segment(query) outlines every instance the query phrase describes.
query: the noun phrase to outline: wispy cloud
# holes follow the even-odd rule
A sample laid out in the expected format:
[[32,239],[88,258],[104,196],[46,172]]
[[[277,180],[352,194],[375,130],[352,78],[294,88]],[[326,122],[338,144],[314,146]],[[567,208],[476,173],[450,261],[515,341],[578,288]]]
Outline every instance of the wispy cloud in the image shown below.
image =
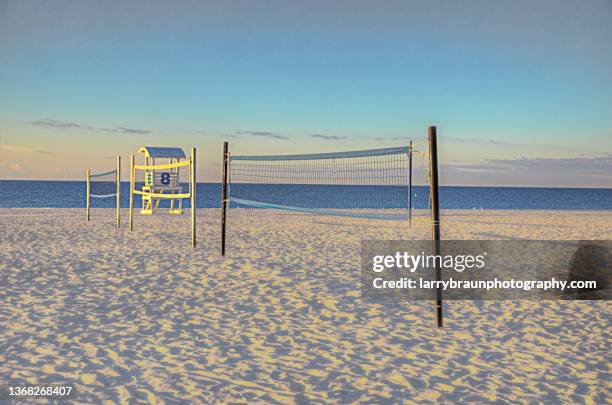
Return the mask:
[[[543,144],[522,142],[506,141],[495,139],[483,139],[467,137],[459,137],[445,136],[443,139],[444,142],[454,143],[461,143],[477,145],[487,145],[505,147],[520,147],[526,149],[534,150],[565,151],[563,152],[571,151],[575,152],[579,150],[590,152],[592,153],[597,151],[594,149],[575,145],[569,146],[550,144]],[[401,141],[418,140],[420,137],[398,136],[392,136],[388,137],[382,136],[378,137],[374,136],[365,136],[364,139],[379,141]]]
[[506,147],[520,147],[526,150],[537,150],[560,151],[570,151],[574,152],[579,151],[597,152],[598,149],[586,147],[582,145],[571,145],[569,146],[557,144],[548,144],[533,142],[504,141],[496,139],[484,139],[465,137],[444,137],[444,141],[464,143],[468,143],[476,145],[492,145]]
[[28,121],[29,124],[42,127],[51,128],[79,128],[83,127],[79,124],[74,122],[63,121],[52,119],[45,118],[47,119],[40,119],[32,121]]
[[349,137],[343,136],[335,136],[318,134],[314,134],[310,137],[317,138],[327,140],[344,140],[348,138]]
[[20,163],[10,163],[8,166],[9,171],[15,172],[19,172],[22,171],[22,167]]
[[26,122],[35,126],[52,129],[82,129],[100,132],[115,132],[127,134],[135,134],[140,135],[153,133],[153,131],[148,129],[130,128],[119,126],[113,128],[109,127],[96,127],[82,124],[75,122],[65,121],[47,118],[45,118]]
[[286,140],[290,139],[288,136],[282,135],[276,133],[265,131],[254,131],[248,130],[246,131],[236,131],[236,134],[243,135],[257,136],[262,137],[266,137],[276,139]]
[[11,153],[15,153],[40,154],[58,156],[71,156],[66,154],[53,151],[36,149],[29,147],[16,145],[6,144],[0,144],[0,151],[3,151]]
[[482,139],[462,137],[447,137],[443,138],[447,141],[450,141],[466,143],[491,144],[496,145],[517,146],[521,146],[522,144],[513,142],[503,141],[492,139]]
[[27,147],[15,145],[7,144],[0,144],[0,151],[15,152],[30,153],[34,152],[34,149]]
[[2,169],[6,169],[11,172],[21,172],[23,168],[22,167],[19,163],[12,163],[0,162],[0,168]]
[[118,127],[118,128],[122,133],[131,134],[148,134],[152,132],[151,130],[141,129],[132,128]]
[[0,144],[0,152],[4,152],[12,154],[14,153],[19,154],[19,153],[24,154],[40,154],[54,156],[72,157],[74,155],[61,152],[31,148],[31,147],[15,145],[7,144]]
[[499,173],[504,172],[516,175],[528,174],[536,177],[537,173],[562,175],[564,174],[573,175],[603,177],[612,179],[612,155],[604,155],[606,156],[590,157],[552,158],[544,158],[538,157],[532,158],[524,157],[513,159],[490,159],[478,164],[448,164],[443,166],[446,170],[455,172],[490,173]]
[[[386,137],[379,137],[365,136],[364,139],[366,139],[378,141],[407,141],[411,139],[410,137],[406,136]],[[412,139],[416,139],[418,138],[414,138]]]

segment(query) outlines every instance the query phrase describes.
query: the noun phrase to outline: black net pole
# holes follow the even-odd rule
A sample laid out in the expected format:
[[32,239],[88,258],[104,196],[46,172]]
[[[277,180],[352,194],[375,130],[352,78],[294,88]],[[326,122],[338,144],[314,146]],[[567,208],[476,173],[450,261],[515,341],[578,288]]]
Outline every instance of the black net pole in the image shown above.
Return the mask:
[[222,191],[221,222],[221,253],[223,257],[225,254],[226,230],[226,221],[227,199],[227,182],[228,160],[228,142],[223,142],[223,155],[222,164],[223,168],[222,175]]
[[[437,146],[437,132],[435,126],[430,126],[428,132],[430,160],[430,189],[432,224],[432,235],[434,255],[440,255],[440,227],[439,196],[438,169]],[[437,287],[435,293],[435,318],[437,327],[443,327],[442,291],[441,288]],[[436,264],[433,269],[434,273],[434,278],[437,282],[441,280],[441,268]]]

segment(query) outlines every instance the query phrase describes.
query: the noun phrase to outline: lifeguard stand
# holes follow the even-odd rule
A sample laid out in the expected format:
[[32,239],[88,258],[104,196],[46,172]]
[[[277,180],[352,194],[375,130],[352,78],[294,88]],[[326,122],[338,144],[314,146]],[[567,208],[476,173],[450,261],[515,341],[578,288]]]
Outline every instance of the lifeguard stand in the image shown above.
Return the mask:
[[[173,147],[156,147],[144,146],[139,149],[139,152],[144,154],[145,166],[165,166],[163,163],[160,165],[159,159],[167,159],[168,167],[161,169],[148,168],[144,170],[144,184],[142,190],[142,206],[140,213],[146,215],[151,215],[155,209],[159,208],[160,201],[163,199],[170,199],[170,208],[168,212],[175,215],[179,215],[183,214],[182,201],[181,197],[174,199],[170,196],[174,194],[178,195],[182,194],[183,189],[180,183],[180,165],[174,165],[180,163],[182,159],[186,159],[186,155],[181,148]],[[168,194],[168,197],[160,198],[152,197],[156,194]]]
[[[130,155],[130,190],[129,229],[133,231],[133,223],[134,195],[140,195],[142,199],[142,205],[141,214],[151,215],[163,199],[170,200],[170,214],[183,214],[182,199],[189,199],[191,207],[191,220],[192,246],[196,247],[196,147],[191,147],[191,155],[187,158],[182,149],[170,147],[151,147],[143,146],[138,151],[144,154],[145,165],[136,165],[134,155]],[[180,183],[180,169],[188,170],[189,184],[188,190],[184,191]],[[136,190],[136,179],[139,171],[144,172],[144,184],[141,190]],[[157,164],[155,159],[168,159],[168,163]]]

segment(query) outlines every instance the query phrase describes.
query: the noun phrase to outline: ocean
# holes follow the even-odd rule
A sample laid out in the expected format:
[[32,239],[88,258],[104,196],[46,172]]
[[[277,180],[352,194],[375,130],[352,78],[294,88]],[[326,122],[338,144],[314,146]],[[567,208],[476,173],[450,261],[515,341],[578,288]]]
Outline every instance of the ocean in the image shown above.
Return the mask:
[[[440,208],[451,209],[498,209],[563,210],[612,210],[612,189],[571,188],[483,187],[441,186],[440,191]],[[405,198],[406,190],[398,187],[384,186],[284,185],[249,185],[232,185],[232,195],[250,199],[265,198],[266,202],[287,205],[297,205],[309,208],[405,208],[407,204]],[[85,208],[85,181],[34,181],[0,180],[0,208]],[[221,185],[217,183],[198,183],[197,188],[197,208],[220,207]],[[413,189],[413,207],[418,208],[427,208],[428,187],[416,186]],[[121,185],[121,207],[129,207],[129,183],[124,181]],[[92,207],[114,207],[114,199],[92,199]],[[112,188],[98,183],[96,192],[102,194],[113,192]],[[136,207],[140,206],[140,197],[135,195]],[[189,206],[188,201],[184,201],[185,207]]]

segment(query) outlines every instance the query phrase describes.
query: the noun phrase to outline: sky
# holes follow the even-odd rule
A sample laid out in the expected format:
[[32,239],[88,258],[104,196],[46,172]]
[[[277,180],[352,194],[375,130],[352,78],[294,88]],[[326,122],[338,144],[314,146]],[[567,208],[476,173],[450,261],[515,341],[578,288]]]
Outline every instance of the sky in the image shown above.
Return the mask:
[[222,142],[228,140],[232,154],[310,153],[400,146],[426,140],[428,125],[438,126],[441,185],[588,187],[612,187],[612,0],[418,1],[61,1],[0,0],[0,179],[82,179],[86,168],[96,171],[112,170],[114,156],[122,154],[124,162],[143,145],[198,147],[198,180],[219,182]]

